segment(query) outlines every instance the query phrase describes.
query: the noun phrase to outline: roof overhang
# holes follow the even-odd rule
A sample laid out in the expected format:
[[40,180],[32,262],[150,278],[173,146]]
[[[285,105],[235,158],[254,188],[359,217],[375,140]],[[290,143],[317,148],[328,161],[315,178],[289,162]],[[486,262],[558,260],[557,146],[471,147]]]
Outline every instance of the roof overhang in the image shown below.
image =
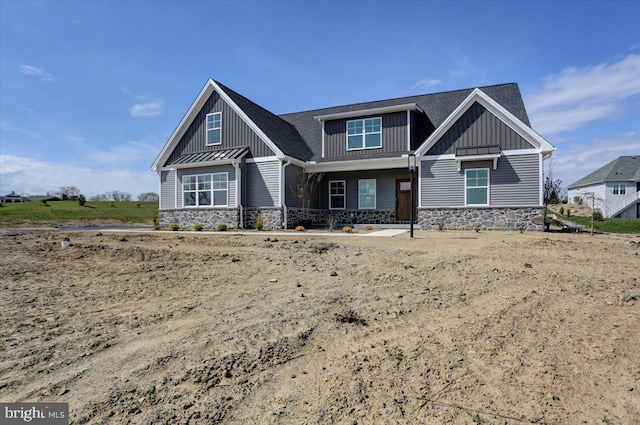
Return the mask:
[[311,161],[307,163],[307,169],[311,169],[314,172],[327,172],[350,171],[368,170],[385,169],[404,168],[408,170],[408,160],[406,155],[400,157],[380,158],[357,160],[322,162],[317,162]]
[[416,110],[423,112],[421,108],[415,103],[409,103],[407,104],[395,105],[384,107],[365,109],[344,112],[315,116],[314,119],[321,121],[327,121],[331,120],[351,118],[397,112],[412,110]]
[[416,151],[417,156],[425,155],[440,139],[462,116],[475,102],[477,102],[497,117],[527,141],[541,153],[545,156],[553,152],[556,148],[536,132],[511,113],[481,90],[477,87],[469,95],[429,137],[425,141]]
[[457,171],[461,171],[462,162],[469,161],[476,161],[493,160],[493,169],[496,170],[497,168],[497,163],[502,154],[498,153],[496,154],[487,154],[477,155],[455,156],[457,167]]

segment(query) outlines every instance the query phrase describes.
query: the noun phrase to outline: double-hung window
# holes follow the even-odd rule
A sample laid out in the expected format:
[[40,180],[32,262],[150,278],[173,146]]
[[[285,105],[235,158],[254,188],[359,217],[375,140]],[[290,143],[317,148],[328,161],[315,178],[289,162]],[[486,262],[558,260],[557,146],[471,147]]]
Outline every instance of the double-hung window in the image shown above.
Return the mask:
[[183,192],[183,205],[186,207],[197,207],[228,206],[228,173],[216,173],[214,174],[192,175],[184,176],[182,180]]
[[465,172],[465,205],[489,205],[489,169],[467,169]]
[[206,145],[218,145],[222,143],[221,134],[221,120],[222,115],[221,111],[216,113],[208,114],[206,116]]
[[625,195],[626,193],[626,184],[614,184],[613,187],[613,194],[616,195]]
[[356,150],[376,148],[382,148],[382,128],[381,117],[376,118],[372,118],[357,120],[347,121],[347,150]]
[[362,179],[358,181],[358,209],[376,209],[376,179]]
[[346,209],[346,181],[341,180],[339,181],[329,181],[329,209]]

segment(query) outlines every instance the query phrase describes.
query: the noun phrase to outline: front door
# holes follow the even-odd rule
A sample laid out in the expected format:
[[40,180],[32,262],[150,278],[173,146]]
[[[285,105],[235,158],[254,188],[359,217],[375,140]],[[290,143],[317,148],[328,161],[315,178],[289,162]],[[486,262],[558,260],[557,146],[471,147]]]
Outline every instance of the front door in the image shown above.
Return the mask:
[[409,179],[396,179],[396,221],[410,221],[411,205],[411,185]]

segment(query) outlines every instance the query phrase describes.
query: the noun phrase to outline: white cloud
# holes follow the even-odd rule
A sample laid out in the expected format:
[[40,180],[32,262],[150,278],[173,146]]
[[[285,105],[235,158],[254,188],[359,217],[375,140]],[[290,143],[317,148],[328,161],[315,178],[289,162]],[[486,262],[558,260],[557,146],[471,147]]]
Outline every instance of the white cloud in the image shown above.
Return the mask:
[[142,159],[147,158],[150,165],[155,157],[155,154],[159,151],[161,147],[149,143],[133,141],[129,141],[124,144],[112,146],[107,150],[93,153],[94,154],[89,155],[89,159],[95,161],[105,164],[117,165],[121,164],[141,161]]
[[21,73],[25,75],[34,76],[38,78],[42,81],[53,81],[54,79],[53,75],[40,68],[32,66],[21,64]]
[[443,80],[433,79],[423,79],[413,85],[410,89],[411,91],[418,89],[427,88],[432,86],[441,84]]
[[149,102],[134,104],[130,109],[130,115],[135,118],[142,117],[154,117],[159,115],[163,113],[163,102],[157,99]]
[[553,163],[554,177],[562,180],[565,187],[571,184],[616,158],[625,155],[640,155],[640,134],[633,132],[629,132],[618,136],[596,139],[584,144],[576,144],[565,147],[559,146],[553,157]]
[[28,158],[10,155],[0,155],[0,193],[4,194],[13,191],[24,194],[43,194],[54,191],[62,186],[75,186],[81,189],[82,193],[89,197],[96,194],[114,190],[118,190],[131,193],[135,196],[140,193],[158,190],[158,178],[156,174],[147,170],[136,171],[120,168],[97,169],[97,168],[80,167],[70,164],[41,161]]
[[546,77],[541,86],[534,88],[526,97],[527,108],[534,128],[542,134],[546,136],[572,130],[581,127],[590,122],[614,118],[626,110],[626,101],[640,93],[640,55],[632,54],[618,62],[601,64],[582,68],[567,68],[557,74]]

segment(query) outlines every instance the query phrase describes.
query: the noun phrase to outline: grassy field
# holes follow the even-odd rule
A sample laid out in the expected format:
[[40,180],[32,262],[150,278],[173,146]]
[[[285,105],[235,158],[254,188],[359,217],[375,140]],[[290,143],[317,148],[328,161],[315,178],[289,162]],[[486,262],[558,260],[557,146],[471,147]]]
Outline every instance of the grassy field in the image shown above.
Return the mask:
[[135,201],[125,202],[87,202],[83,207],[76,201],[56,201],[45,204],[41,202],[32,202],[5,204],[0,209],[0,225],[38,223],[55,223],[76,220],[114,220],[126,223],[152,224],[157,214],[158,202],[139,202]]
[[[622,218],[609,218],[602,221],[594,221],[594,230],[601,232],[614,233],[640,233],[640,219]],[[583,216],[572,216],[569,217],[563,216],[563,218],[585,227],[585,229],[590,229],[591,225],[591,217]]]

